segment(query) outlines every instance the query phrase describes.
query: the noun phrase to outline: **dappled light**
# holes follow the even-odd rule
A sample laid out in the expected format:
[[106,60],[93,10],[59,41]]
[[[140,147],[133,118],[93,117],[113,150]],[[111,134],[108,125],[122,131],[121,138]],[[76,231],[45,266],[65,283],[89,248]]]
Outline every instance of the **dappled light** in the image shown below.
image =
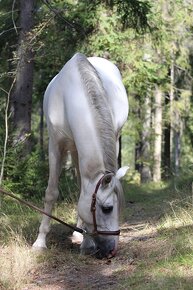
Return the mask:
[[[0,290],[124,290],[172,290],[193,289],[193,0],[67,0],[40,0],[0,1]],[[45,209],[47,216],[20,203],[19,198],[41,209]],[[50,220],[49,212],[57,219]],[[12,193],[17,199],[11,198]]]
[[[124,216],[122,217],[120,242],[117,256],[112,259],[97,260],[92,256],[86,256],[80,255],[78,246],[71,243],[71,238],[72,231],[62,225],[53,223],[48,238],[48,250],[42,253],[34,253],[31,249],[32,238],[29,238],[32,232],[36,230],[39,214],[12,202],[2,203],[1,212],[8,213],[12,205],[16,214],[18,215],[19,224],[15,223],[11,216],[6,214],[1,214],[0,221],[1,226],[0,235],[0,263],[5,266],[1,269],[0,284],[3,290],[8,285],[14,285],[15,289],[55,289],[61,290],[65,288],[70,289],[89,289],[90,285],[95,289],[108,289],[126,289],[130,287],[141,290],[140,285],[146,285],[144,289],[166,289],[172,287],[189,287],[193,281],[192,273],[193,261],[193,239],[191,218],[193,207],[191,200],[192,196],[191,187],[184,184],[183,198],[176,200],[176,192],[172,185],[151,185],[131,187],[125,183],[125,203]],[[76,222],[75,205],[60,201],[57,205],[54,214],[60,216],[71,223]],[[74,211],[74,220],[69,214]],[[139,212],[141,210],[141,218]]]

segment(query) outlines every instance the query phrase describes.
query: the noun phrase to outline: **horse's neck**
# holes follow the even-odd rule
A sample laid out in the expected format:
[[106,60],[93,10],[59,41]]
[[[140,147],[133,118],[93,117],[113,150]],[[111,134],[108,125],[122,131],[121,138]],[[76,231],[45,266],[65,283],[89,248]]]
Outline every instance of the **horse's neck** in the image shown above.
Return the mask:
[[[94,192],[97,184],[100,179],[104,174],[105,171],[104,170],[100,170],[98,171],[86,172],[86,174],[81,173],[81,194],[85,195],[86,194],[91,197],[91,196]],[[93,168],[92,169],[93,171]]]
[[93,151],[93,154],[85,156],[85,159],[82,155],[81,158],[79,160],[79,166],[81,178],[82,179],[86,178],[84,179],[94,180],[97,175],[102,172],[105,172],[105,167],[103,159],[103,155],[99,152]]
[[[81,137],[82,142],[77,142],[76,146],[79,158],[79,167],[81,178],[81,179],[85,177],[90,179],[91,180],[99,173],[107,171],[115,172],[116,170],[114,163],[116,166],[116,161],[112,160],[112,157],[117,158],[116,157],[116,155],[112,156],[112,154],[108,154],[109,147],[105,148],[104,147],[102,143],[101,145],[101,139],[98,137],[97,139],[96,129],[95,131],[94,127],[91,133],[87,135],[92,136],[88,141],[86,135],[84,139],[82,135]],[[84,141],[87,140],[86,142]]]

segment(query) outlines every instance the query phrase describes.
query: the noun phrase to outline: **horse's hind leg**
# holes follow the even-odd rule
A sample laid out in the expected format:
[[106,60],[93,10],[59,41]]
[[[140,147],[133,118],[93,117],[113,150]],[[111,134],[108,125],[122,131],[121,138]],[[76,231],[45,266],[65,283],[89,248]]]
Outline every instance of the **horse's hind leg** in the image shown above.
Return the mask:
[[[71,237],[71,240],[73,244],[81,244],[83,240],[83,235],[81,233],[74,231]],[[78,215],[77,227],[79,228],[83,228],[83,224],[82,221]]]
[[[46,191],[44,205],[44,211],[50,215],[54,204],[58,197],[59,193],[58,188],[58,184],[60,173],[61,173],[63,156],[64,152],[64,148],[61,148],[61,146],[55,142],[53,142],[50,138],[49,145],[49,178],[48,185]],[[46,238],[48,231],[49,233],[50,228],[49,223],[50,225],[50,219],[47,215],[43,215],[42,221],[39,229],[39,233],[37,238],[34,244],[33,245],[34,248],[46,248]]]

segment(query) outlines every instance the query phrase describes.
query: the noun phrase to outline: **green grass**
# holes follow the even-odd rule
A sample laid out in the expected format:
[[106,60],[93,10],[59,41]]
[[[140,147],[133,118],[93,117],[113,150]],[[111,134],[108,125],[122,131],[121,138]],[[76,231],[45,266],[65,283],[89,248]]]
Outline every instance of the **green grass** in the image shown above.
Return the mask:
[[[125,196],[124,225],[128,225],[128,232],[124,232],[125,238],[120,244],[118,255],[108,264],[104,261],[100,262],[92,257],[82,257],[77,247],[72,247],[69,239],[70,231],[64,227],[53,222],[51,232],[48,237],[48,244],[49,250],[45,253],[37,256],[30,250],[36,236],[41,216],[32,210],[21,205],[7,197],[1,198],[0,209],[0,265],[4,265],[0,269],[0,289],[23,289],[38,279],[42,279],[48,273],[54,273],[55,276],[60,275],[66,279],[70,276],[76,282],[84,281],[83,289],[90,289],[90,284],[107,279],[106,289],[158,290],[187,289],[193,289],[193,204],[191,180],[187,179],[176,184],[170,183],[138,185],[124,183]],[[76,219],[75,203],[63,200],[58,202],[53,214],[70,223],[74,223]],[[107,283],[109,278],[116,282],[115,287]],[[33,200],[37,205],[42,206],[42,202]],[[44,283],[50,283],[50,278]]]
[[[130,243],[131,256],[133,251],[138,250],[132,272],[127,274],[119,289],[134,289],[138,290],[145,289],[167,289],[193,289],[193,278],[192,274],[193,270],[193,204],[191,180],[187,180],[181,181],[176,185],[170,183],[156,185],[152,184],[142,186],[130,185],[126,186],[126,203],[131,205],[126,210],[127,219],[130,214],[130,220],[132,224],[136,217],[136,210],[140,211],[139,217],[137,214],[138,221],[153,224],[156,228],[157,236],[151,240],[145,242],[137,241]],[[125,273],[123,269],[122,274]]]
[[[0,201],[0,278],[0,289],[16,289],[20,290],[24,285],[29,283],[31,279],[29,273],[35,269],[41,268],[41,265],[44,265],[45,261],[49,261],[51,252],[45,254],[36,255],[31,249],[31,247],[36,238],[41,219],[41,215],[28,207],[21,205],[16,201],[8,197],[2,197]],[[75,213],[75,205],[64,202],[56,206],[53,213],[65,221],[71,223],[75,223],[76,216]],[[56,234],[53,239],[52,236],[58,225],[54,222],[52,222],[52,230],[49,238],[48,239],[48,245],[54,248],[58,237]],[[40,207],[43,207],[42,201],[37,200],[32,202]],[[58,230],[65,235],[69,231],[64,227]]]
[[[26,206],[21,204],[13,199],[9,197],[3,197],[0,201],[0,221],[1,225],[0,230],[0,244],[8,241],[12,236],[12,232],[20,234],[30,243],[32,243],[37,232],[38,227],[41,220],[41,214]],[[71,223],[75,223],[76,216],[76,212],[75,208],[74,203],[64,202],[57,203],[53,211],[53,215],[57,216],[67,222]],[[30,202],[43,209],[43,202],[39,200],[34,199]],[[53,224],[56,222],[52,222]]]

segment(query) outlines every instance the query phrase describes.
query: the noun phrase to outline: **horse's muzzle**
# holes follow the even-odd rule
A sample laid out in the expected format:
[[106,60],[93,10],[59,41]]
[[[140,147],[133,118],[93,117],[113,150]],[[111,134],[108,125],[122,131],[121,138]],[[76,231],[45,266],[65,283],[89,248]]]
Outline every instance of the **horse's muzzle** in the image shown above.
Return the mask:
[[107,258],[111,258],[116,255],[116,243],[114,238],[109,239],[101,237],[97,237],[94,239],[97,247],[96,254],[95,253],[96,258],[101,259],[106,257]]
[[93,237],[89,236],[86,236],[83,241],[80,248],[81,249],[81,253],[85,255],[92,255],[99,259],[106,258],[111,258],[115,256],[117,251],[117,245],[118,241],[117,237],[111,236],[106,237],[102,236],[97,236]]

